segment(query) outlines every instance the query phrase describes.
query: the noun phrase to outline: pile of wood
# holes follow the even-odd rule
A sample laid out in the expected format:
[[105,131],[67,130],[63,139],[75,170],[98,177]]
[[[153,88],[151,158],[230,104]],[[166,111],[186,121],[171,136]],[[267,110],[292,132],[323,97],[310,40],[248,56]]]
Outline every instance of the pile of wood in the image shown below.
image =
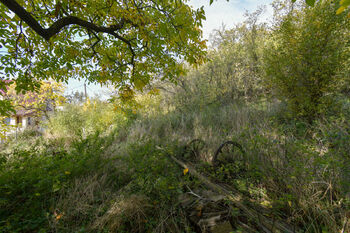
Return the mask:
[[189,188],[189,192],[185,194],[180,196],[179,200],[189,219],[192,224],[196,227],[198,231],[203,232],[212,232],[216,233],[225,232],[229,232],[233,231],[233,229],[230,222],[231,218],[231,213],[230,206],[225,203],[225,195],[219,195],[209,190],[204,190],[204,189],[193,191]]
[[190,162],[182,160],[183,156],[179,156],[179,158],[169,155],[172,160],[188,172],[192,176],[198,179],[202,184],[204,188],[196,190],[192,190],[187,186],[188,192],[180,197],[180,203],[185,210],[191,223],[195,226],[198,232],[226,233],[235,230],[240,229],[244,232],[263,232],[268,233],[277,232],[290,233],[297,232],[297,229],[281,219],[276,220],[275,218],[271,219],[266,213],[266,208],[263,206],[258,206],[232,187],[228,188],[213,182],[208,178],[198,172]]

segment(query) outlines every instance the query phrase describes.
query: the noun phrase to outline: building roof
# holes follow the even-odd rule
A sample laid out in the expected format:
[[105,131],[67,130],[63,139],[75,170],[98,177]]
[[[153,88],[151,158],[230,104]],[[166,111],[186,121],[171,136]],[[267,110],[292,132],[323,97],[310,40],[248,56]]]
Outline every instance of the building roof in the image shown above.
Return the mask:
[[31,110],[22,109],[18,110],[17,109],[15,116],[24,116],[33,115],[37,112],[35,110]]

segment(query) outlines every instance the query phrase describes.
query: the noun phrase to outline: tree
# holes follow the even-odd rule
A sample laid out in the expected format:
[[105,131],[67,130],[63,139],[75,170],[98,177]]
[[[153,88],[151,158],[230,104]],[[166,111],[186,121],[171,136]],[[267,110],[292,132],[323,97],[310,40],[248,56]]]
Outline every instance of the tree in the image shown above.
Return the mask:
[[349,32],[349,22],[344,15],[337,15],[333,13],[337,7],[335,4],[324,4],[320,2],[312,8],[308,8],[294,9],[282,17],[271,34],[271,38],[269,44],[265,50],[264,55],[266,78],[266,82],[272,89],[277,97],[287,102],[294,115],[305,117],[311,120],[316,116],[325,111],[333,104],[332,98],[335,94],[344,77],[340,75],[350,55],[349,50],[350,33]]
[[211,47],[208,53],[207,58],[208,62],[197,69],[193,69],[186,75],[179,77],[178,86],[168,85],[164,83],[155,85],[160,89],[164,91],[165,99],[171,100],[171,105],[175,104],[177,109],[183,109],[190,110],[201,109],[206,106],[222,105],[234,102],[256,102],[264,93],[264,88],[262,84],[262,80],[263,70],[261,69],[262,63],[262,53],[269,34],[269,29],[267,24],[259,22],[259,18],[265,9],[261,7],[254,12],[245,14],[246,19],[241,23],[236,25],[230,29],[225,29],[225,26],[211,34]]
[[65,96],[67,102],[71,104],[77,104],[82,103],[84,102],[85,98],[84,92],[76,91],[70,94]]
[[[66,100],[63,96],[64,90],[64,86],[61,84],[53,81],[49,82],[41,82],[40,89],[37,90],[37,92],[26,92],[25,94],[17,93],[16,88],[16,83],[13,81],[7,82],[10,86],[3,87],[6,89],[2,89],[1,94],[4,98],[2,101],[10,106],[12,110],[11,112],[15,113],[18,111],[25,111],[33,113],[37,116],[45,115],[48,120],[48,110],[54,110],[57,106],[62,104]],[[13,130],[14,130],[16,126],[10,125],[9,118],[2,115],[0,118],[0,139],[6,138],[7,134]]]
[[0,56],[0,75],[2,79],[16,77],[17,91],[38,89],[38,81],[54,76],[55,81],[67,81],[68,77],[82,77],[91,82],[107,83],[111,82],[118,87],[129,86],[140,90],[155,77],[173,80],[180,74],[184,72],[182,61],[192,64],[202,63],[204,56],[205,41],[201,40],[201,32],[202,21],[205,17],[203,8],[194,10],[186,4],[189,0],[176,0],[172,1],[164,0],[122,0],[118,1],[110,0],[61,0],[57,1],[37,0],[26,1],[0,0],[0,46],[8,52]]
[[[339,7],[336,12],[336,14],[340,14],[344,12],[345,11],[350,8],[350,0],[339,0]],[[317,1],[318,0],[305,0],[305,3],[310,6],[314,6]],[[297,1],[296,0],[292,0],[293,3]],[[348,17],[350,17],[350,11],[348,14]],[[320,2],[325,2],[324,0]]]
[[6,96],[8,100],[10,100],[16,111],[23,110],[28,111],[32,111],[38,116],[45,115],[48,119],[48,111],[55,110],[57,106],[61,105],[65,102],[64,93],[65,88],[62,83],[58,83],[53,81],[47,82],[49,81],[42,81],[40,84],[40,89],[37,90],[37,92],[26,92],[25,94],[17,93],[16,88],[16,82],[9,86]]

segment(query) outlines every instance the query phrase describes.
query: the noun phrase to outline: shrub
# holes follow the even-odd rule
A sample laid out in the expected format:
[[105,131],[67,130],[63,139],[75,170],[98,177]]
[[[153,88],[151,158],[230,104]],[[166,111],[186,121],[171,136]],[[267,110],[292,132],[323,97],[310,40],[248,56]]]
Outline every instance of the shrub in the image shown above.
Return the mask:
[[96,132],[104,132],[116,125],[120,128],[124,123],[125,119],[120,114],[116,113],[113,109],[113,105],[108,103],[103,102],[99,100],[89,100],[82,105],[74,104],[67,104],[64,109],[55,113],[50,119],[48,126],[48,131],[53,137],[60,138],[70,138],[74,139],[81,138],[85,138],[90,135]]
[[314,8],[306,7],[302,9],[296,9],[292,10],[286,15],[281,17],[271,35],[271,39],[265,50],[264,56],[266,77],[265,80],[267,84],[278,98],[287,102],[292,114],[301,117],[305,117],[311,120],[325,112],[334,105],[334,96],[337,89],[342,82],[340,80],[345,78],[340,75],[349,55],[349,22],[344,14],[340,15],[335,14],[337,7],[335,3],[328,3],[324,4],[323,1],[319,1]]
[[[1,153],[0,156],[0,220],[0,231],[5,232],[45,232],[48,227],[49,218],[57,218],[58,214],[54,210],[56,199],[61,190],[69,187],[71,182],[74,178],[79,177],[98,169],[106,162],[97,151],[99,151],[106,141],[101,139],[96,135],[88,138],[87,141],[74,142],[71,152],[64,149],[52,151],[44,150],[40,151],[36,146],[26,150],[15,150],[10,154]],[[47,149],[51,145],[45,145]]]

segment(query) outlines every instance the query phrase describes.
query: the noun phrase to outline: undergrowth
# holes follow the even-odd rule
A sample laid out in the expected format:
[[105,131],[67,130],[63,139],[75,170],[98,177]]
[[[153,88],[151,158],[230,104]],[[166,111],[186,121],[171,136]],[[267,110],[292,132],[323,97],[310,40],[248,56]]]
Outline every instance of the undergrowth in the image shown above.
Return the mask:
[[[250,106],[233,104],[224,106],[209,107],[200,111],[184,112],[175,111],[136,119],[108,134],[96,134],[73,140],[69,137],[70,144],[66,144],[64,138],[57,139],[38,137],[27,142],[18,140],[1,153],[0,187],[1,197],[1,232],[50,232],[190,232],[194,229],[179,204],[179,197],[189,191],[187,187],[198,187],[202,184],[184,173],[182,169],[168,158],[169,153],[175,156],[181,155],[183,146],[194,138],[201,138],[206,144],[200,152],[200,158],[195,163],[199,171],[213,181],[231,186],[264,207],[270,210],[270,215],[282,218],[306,232],[335,232],[349,226],[345,225],[349,207],[348,154],[349,126],[346,120],[338,118],[333,121],[320,120],[312,125],[298,121],[280,124],[274,119],[276,104],[261,109]],[[228,139],[237,142],[244,148],[245,154],[239,160],[236,154],[223,157],[223,162],[217,167],[211,166],[211,159],[219,145]]]

